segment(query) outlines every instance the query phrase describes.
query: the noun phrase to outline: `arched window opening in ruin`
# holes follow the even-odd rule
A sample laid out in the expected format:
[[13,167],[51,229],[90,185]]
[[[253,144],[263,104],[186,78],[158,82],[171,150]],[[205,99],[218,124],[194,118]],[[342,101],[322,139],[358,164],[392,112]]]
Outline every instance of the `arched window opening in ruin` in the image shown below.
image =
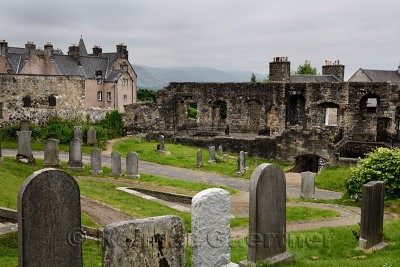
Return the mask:
[[31,97],[29,96],[25,96],[23,99],[23,107],[31,107]]
[[187,111],[188,113],[188,118],[197,119],[197,103],[188,103]]
[[304,127],[306,126],[305,109],[305,100],[303,96],[299,95],[294,95],[296,96],[291,96],[288,101],[287,110],[287,117],[286,119],[289,125],[299,125]]
[[56,97],[54,95],[50,95],[48,99],[49,103],[49,106],[56,106]]
[[225,101],[221,101],[219,104],[219,112],[220,118],[224,120],[225,119],[227,118],[227,103]]
[[369,94],[362,97],[360,103],[360,109],[362,113],[366,111],[368,113],[376,113],[380,102],[380,97],[374,94]]

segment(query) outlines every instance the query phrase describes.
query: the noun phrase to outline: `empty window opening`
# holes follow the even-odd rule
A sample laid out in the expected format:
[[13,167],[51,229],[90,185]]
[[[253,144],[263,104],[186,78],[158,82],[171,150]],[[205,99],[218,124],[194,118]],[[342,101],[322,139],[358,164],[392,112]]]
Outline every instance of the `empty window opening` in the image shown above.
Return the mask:
[[107,92],[107,101],[110,102],[111,102],[111,92]]
[[222,101],[219,105],[219,110],[220,118],[222,119],[226,119],[227,117],[227,103],[224,101]]
[[188,118],[197,119],[197,103],[189,103],[188,106]]
[[325,125],[328,126],[336,126],[338,125],[337,118],[337,108],[325,108]]
[[126,102],[127,102],[127,95],[124,95],[123,97],[123,101]]
[[376,110],[378,101],[377,98],[367,98],[367,111],[371,112],[375,112]]
[[98,101],[102,101],[102,91],[98,91],[97,94],[97,99]]
[[0,118],[3,118],[3,103],[0,103]]
[[29,96],[25,96],[23,99],[23,107],[31,107],[31,97]]
[[54,95],[50,95],[48,99],[49,103],[49,106],[56,106],[56,97]]

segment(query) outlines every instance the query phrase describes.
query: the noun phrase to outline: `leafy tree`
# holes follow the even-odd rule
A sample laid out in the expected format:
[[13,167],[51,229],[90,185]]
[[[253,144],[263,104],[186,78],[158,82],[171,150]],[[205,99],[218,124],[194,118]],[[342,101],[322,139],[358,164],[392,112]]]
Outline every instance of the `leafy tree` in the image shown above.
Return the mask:
[[197,103],[189,103],[188,106],[188,117],[190,118],[197,119]]
[[143,102],[141,101],[151,101],[155,102],[156,100],[156,92],[152,90],[141,88],[140,87],[137,91],[137,101]]
[[254,71],[251,76],[251,78],[250,82],[257,82],[256,77],[254,73]]
[[303,65],[299,65],[297,71],[296,70],[295,74],[302,74],[315,75],[317,74],[317,70],[316,68],[311,66],[310,61],[306,60],[304,64]]

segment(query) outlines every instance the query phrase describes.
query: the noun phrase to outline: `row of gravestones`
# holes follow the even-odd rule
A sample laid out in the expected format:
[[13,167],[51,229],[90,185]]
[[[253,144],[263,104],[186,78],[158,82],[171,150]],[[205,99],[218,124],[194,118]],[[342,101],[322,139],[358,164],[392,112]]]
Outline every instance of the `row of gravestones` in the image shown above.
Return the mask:
[[[79,187],[73,177],[66,173],[55,169],[44,169],[34,173],[23,182],[18,194],[18,248],[19,266],[82,266],[82,244],[80,195]],[[115,223],[109,225],[103,230],[102,251],[103,267],[148,266],[185,266],[185,248],[184,221],[176,216],[162,216]],[[248,258],[241,262],[238,266],[254,266],[259,261],[264,261],[270,264],[294,262],[294,255],[286,251],[286,185],[284,173],[278,166],[271,164],[261,164],[253,173],[250,182]],[[222,189],[212,188],[199,193],[192,199],[192,249],[191,256],[192,266],[237,266],[230,262],[230,194]],[[384,182],[376,181],[363,185],[363,196],[359,247],[366,249],[373,247],[383,248],[387,245],[382,242],[383,224]]]

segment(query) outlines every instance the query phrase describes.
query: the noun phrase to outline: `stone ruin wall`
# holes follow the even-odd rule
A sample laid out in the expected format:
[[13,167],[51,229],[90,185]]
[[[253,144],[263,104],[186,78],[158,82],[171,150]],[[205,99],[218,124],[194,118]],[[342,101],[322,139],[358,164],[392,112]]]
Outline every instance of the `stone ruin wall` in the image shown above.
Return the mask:
[[[252,155],[289,162],[293,162],[296,156],[302,154],[316,154],[335,164],[342,145],[349,141],[398,143],[399,115],[400,111],[399,88],[398,84],[373,82],[365,83],[360,82],[316,83],[293,83],[269,82],[267,83],[170,83],[169,86],[158,92],[157,103],[139,103],[126,106],[127,131],[133,133],[145,133],[150,131],[173,135],[178,142],[205,147],[212,145],[222,145],[227,151],[238,152],[242,150],[249,151]],[[334,108],[337,112],[337,125],[325,125],[326,108]],[[196,120],[188,118],[188,103],[197,103],[198,112]],[[366,108],[366,100],[370,97],[377,97],[378,103],[376,110],[372,112]],[[219,111],[222,102],[227,104],[227,119],[221,118]],[[231,135],[237,136],[224,136],[224,130],[228,124]],[[203,134],[208,137],[199,138]]]

